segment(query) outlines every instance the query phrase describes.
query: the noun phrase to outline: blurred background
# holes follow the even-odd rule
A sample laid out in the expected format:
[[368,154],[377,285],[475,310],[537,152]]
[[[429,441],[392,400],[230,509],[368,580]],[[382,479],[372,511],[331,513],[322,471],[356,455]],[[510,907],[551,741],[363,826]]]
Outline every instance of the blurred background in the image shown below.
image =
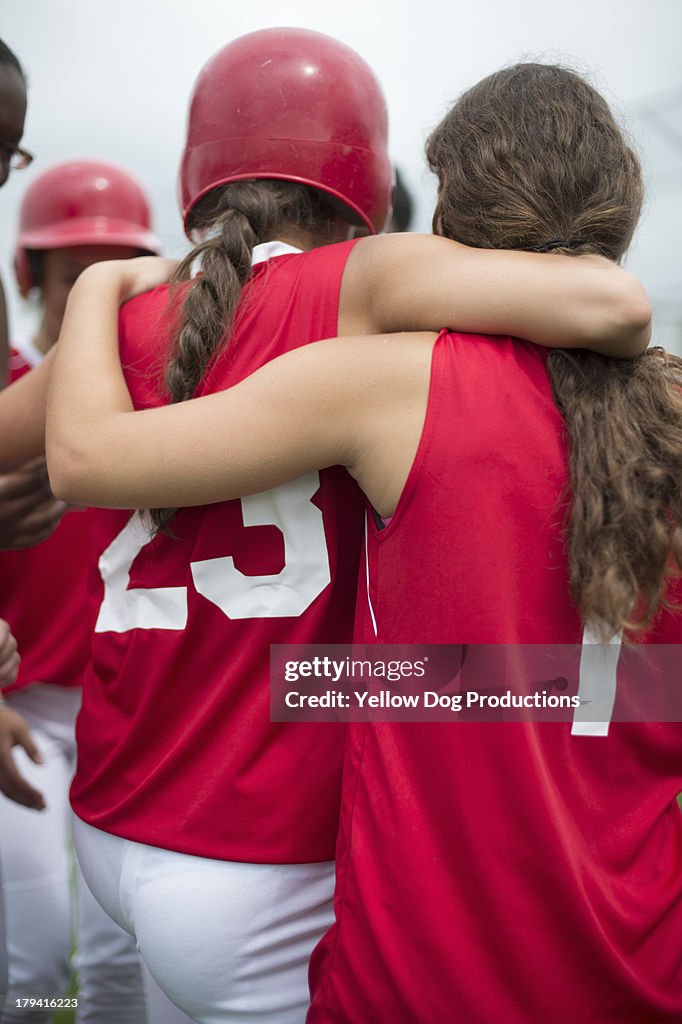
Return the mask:
[[33,177],[54,162],[79,157],[99,157],[117,162],[137,174],[152,197],[156,230],[168,255],[178,256],[186,249],[176,202],[175,184],[191,87],[200,67],[224,43],[245,32],[276,25],[308,27],[334,36],[356,49],[373,67],[387,94],[391,124],[391,152],[416,205],[412,230],[429,231],[435,191],[422,155],[425,138],[457,94],[493,69],[522,59],[564,62],[590,77],[625,123],[642,156],[648,187],[647,206],[627,263],[644,282],[654,303],[656,341],[682,354],[682,0],[576,0],[560,5],[541,0],[483,0],[467,4],[428,0],[345,0],[337,4],[308,0],[263,0],[250,4],[210,0],[1,0],[0,36],[17,53],[29,79],[29,108],[23,144],[37,156],[26,171],[14,172],[0,196],[0,269],[8,294],[11,336],[27,336],[35,312],[17,296],[11,265],[19,200]]

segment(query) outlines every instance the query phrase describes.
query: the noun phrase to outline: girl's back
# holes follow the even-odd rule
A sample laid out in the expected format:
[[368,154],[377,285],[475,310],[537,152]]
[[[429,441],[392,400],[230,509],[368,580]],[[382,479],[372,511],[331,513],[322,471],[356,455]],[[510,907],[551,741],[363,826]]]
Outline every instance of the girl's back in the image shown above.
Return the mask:
[[[337,468],[312,474],[262,495],[176,513],[169,536],[161,532],[151,542],[138,516],[124,512],[90,511],[93,541],[102,579],[92,579],[92,591],[99,605],[91,671],[79,725],[79,766],[71,797],[77,814],[91,824],[134,841],[217,859],[271,863],[333,860],[338,818],[343,727],[271,724],[269,712],[269,644],[350,641],[362,522],[360,492],[345,471]],[[341,275],[353,242],[299,254],[286,253],[258,265],[244,293],[229,346],[209,365],[200,393],[225,389],[280,353],[336,333]],[[123,308],[120,324],[121,353],[137,407],[162,404],[158,355],[167,347],[166,288],[141,295]],[[271,243],[255,250],[255,257],[274,253]]]
[[[611,722],[606,735],[590,735],[572,722],[471,722],[454,722],[352,724],[337,865],[336,923],[313,956],[313,1021],[386,1020],[402,1024],[460,1019],[468,1024],[595,1021],[674,1022],[682,1013],[679,935],[682,924],[682,877],[679,871],[682,824],[675,797],[682,788],[681,724]],[[563,422],[552,400],[543,351],[525,343],[442,334],[435,346],[428,408],[419,450],[394,517],[383,531],[368,518],[369,601],[361,590],[356,637],[366,643],[581,644],[583,630],[570,594],[563,531],[568,474]],[[682,643],[682,617],[662,614],[648,641]]]

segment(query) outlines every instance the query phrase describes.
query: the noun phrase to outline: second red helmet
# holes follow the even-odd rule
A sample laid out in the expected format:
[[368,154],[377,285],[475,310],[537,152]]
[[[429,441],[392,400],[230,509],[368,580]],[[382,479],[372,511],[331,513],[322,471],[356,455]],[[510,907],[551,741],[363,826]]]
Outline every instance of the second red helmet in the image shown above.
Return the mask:
[[32,285],[27,251],[87,245],[105,245],[133,247],[156,255],[160,250],[159,242],[151,230],[149,204],[143,188],[130,174],[107,162],[82,159],[53,165],[37,177],[26,190],[21,203],[15,257],[15,269],[20,290],[25,294]]
[[382,230],[391,207],[394,173],[388,154],[388,120],[385,100],[377,79],[365,61],[349,47],[325,35],[297,28],[274,28],[250,33],[226,45],[204,66],[195,85],[189,112],[187,138],[179,175],[180,200],[186,231],[191,227],[190,213],[198,201],[216,186],[239,180],[269,178],[303,183],[324,192],[352,224],[364,225],[373,232]]

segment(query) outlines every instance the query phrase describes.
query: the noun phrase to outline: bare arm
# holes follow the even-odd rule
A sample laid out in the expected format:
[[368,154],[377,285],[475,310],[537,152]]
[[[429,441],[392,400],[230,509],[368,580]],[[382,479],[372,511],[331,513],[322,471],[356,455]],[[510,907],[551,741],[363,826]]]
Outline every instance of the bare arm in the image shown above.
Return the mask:
[[55,353],[50,351],[40,365],[0,392],[0,469],[10,468],[38,455],[43,455],[45,448],[45,418],[48,384]]
[[634,357],[646,349],[651,333],[651,307],[643,287],[633,275],[599,256],[576,257],[471,248],[438,236],[395,234],[362,239],[354,248],[346,265],[341,294],[340,333],[354,334],[449,328],[460,331],[493,334],[510,334],[547,347],[586,348],[611,356]]
[[370,495],[382,512],[389,511],[393,494],[399,494],[414,454],[424,414],[429,373],[432,336],[332,340],[302,347],[268,364],[240,384],[219,394],[164,408],[134,412],[120,366],[116,325],[122,280],[109,263],[88,268],[71,291],[59,344],[48,408],[48,464],[54,493],[71,502],[124,508],[205,504],[264,490],[309,471],[343,463],[364,483],[376,444],[381,444],[382,426],[395,402],[401,402],[400,436],[391,428],[399,456],[382,460],[383,471],[373,474]]
[[[368,408],[381,416],[382,396],[388,403],[393,393],[386,381],[404,363],[396,358],[400,340],[394,335],[388,359],[385,352],[386,339],[319,343],[281,358],[228,392],[165,409],[134,413],[118,359],[117,317],[119,304],[141,288],[142,269],[151,268],[147,288],[164,279],[162,261],[145,260],[92,266],[80,277],[69,298],[50,403],[48,460],[53,488],[65,501],[120,507],[159,507],[212,502],[271,487],[311,469],[337,463],[345,464],[365,483],[362,467],[371,447]],[[548,303],[570,300],[563,282],[578,266],[581,283],[573,288],[572,301],[589,304],[585,294],[586,280],[611,281],[624,273],[603,260],[469,250],[443,239],[423,236],[411,250],[433,260],[434,242],[440,251],[426,275],[422,268],[413,280],[414,258],[403,271],[405,235],[360,241],[350,259],[368,243],[382,246],[398,237],[401,247],[391,246],[389,257],[350,262],[342,287],[343,333],[366,322],[358,311],[349,314],[347,275],[363,278],[356,286],[368,308],[390,320],[393,331],[404,325],[399,316],[425,316],[434,303],[433,324],[449,326],[445,306],[439,308],[433,294],[448,295],[456,279],[462,329],[530,335],[521,322],[533,322],[546,341],[564,345],[575,336],[550,326],[558,319]],[[534,282],[541,298],[529,292],[527,266],[492,280],[483,296],[483,281],[491,279],[491,258],[539,261],[546,273]],[[390,508],[391,488],[370,496],[381,512]],[[638,308],[646,327],[639,326],[639,348],[648,332],[648,304],[643,300]],[[618,336],[627,317],[612,316],[612,333]],[[445,245],[462,271],[456,275],[451,257],[440,259]],[[592,315],[583,323],[584,335],[595,329]],[[540,313],[530,315],[527,308],[534,297]],[[466,276],[473,258],[480,259],[478,270]],[[420,358],[431,359],[428,345]]]

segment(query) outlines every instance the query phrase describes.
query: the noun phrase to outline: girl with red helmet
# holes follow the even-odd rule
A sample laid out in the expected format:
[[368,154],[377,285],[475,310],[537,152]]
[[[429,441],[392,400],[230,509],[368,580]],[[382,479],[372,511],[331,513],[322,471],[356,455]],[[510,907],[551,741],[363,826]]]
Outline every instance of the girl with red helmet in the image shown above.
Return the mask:
[[[141,517],[117,513],[93,515],[100,572],[92,667],[79,728],[79,773],[72,792],[84,867],[105,908],[136,936],[143,955],[165,990],[197,1020],[300,1021],[307,999],[305,977],[309,949],[330,918],[343,729],[271,724],[268,705],[269,644],[349,639],[362,527],[357,491],[339,470],[325,470],[253,498],[174,515],[171,533],[152,534]],[[493,331],[507,327],[536,339],[634,350],[646,341],[648,315],[641,315],[641,292],[629,276],[601,262],[550,259],[519,253],[477,253],[442,239],[392,236],[330,246],[359,221],[376,230],[386,219],[392,176],[386,152],[384,104],[372,75],[356,54],[332,40],[299,30],[267,30],[230,44],[211,61],[197,83],[180,179],[187,228],[203,239],[181,266],[182,278],[200,256],[203,270],[172,300],[185,303],[169,317],[167,288],[149,292],[124,308],[120,326],[121,350],[138,407],[155,407],[168,400],[155,375],[160,354],[176,335],[166,378],[173,401],[227,388],[281,353],[340,331],[397,330],[452,321]],[[0,404],[12,409],[22,382]],[[556,320],[555,301],[568,306],[565,320]]]
[[[83,513],[66,514],[53,535],[38,547],[0,554],[0,612],[12,625],[21,648],[22,662],[18,678],[6,687],[2,721],[14,727],[19,713],[32,729],[33,743],[17,753],[12,799],[0,798],[0,862],[2,866],[9,970],[9,982],[3,1021],[25,1020],[26,1010],[16,1000],[65,996],[69,987],[72,940],[71,834],[68,810],[68,791],[75,764],[75,718],[80,702],[82,676],[89,647],[86,588],[86,550]],[[82,160],[54,165],[34,179],[22,199],[15,256],[16,277],[22,296],[37,292],[42,312],[34,337],[15,342],[10,361],[11,378],[16,380],[41,361],[57,340],[69,289],[83,269],[102,259],[125,258],[160,251],[151,229],[148,201],[141,187],[128,173],[106,162]],[[104,914],[79,876],[76,966],[79,973],[79,1021],[147,1021],[140,959],[129,937]],[[35,1010],[32,1019],[48,1021],[50,1009]]]
[[[332,340],[287,354],[229,391],[183,407],[135,413],[118,364],[115,330],[99,315],[93,299],[112,305],[134,282],[134,269],[99,268],[83,286],[67,316],[50,428],[50,460],[58,490],[73,498],[148,505],[225,499],[279,484],[288,477],[342,461],[359,481],[383,522],[368,514],[356,633],[359,642],[536,644],[611,641],[610,669],[599,685],[613,687],[621,634],[677,645],[682,641],[682,618],[667,607],[682,563],[682,361],[655,349],[628,365],[587,354],[544,353],[521,341],[450,334]],[[314,956],[312,1023],[365,1021],[428,1024],[458,1016],[468,1023],[678,1022],[682,1014],[679,936],[682,925],[682,823],[675,799],[682,786],[680,723],[592,721],[577,711],[572,723],[387,723],[352,726],[340,833],[336,923]],[[638,220],[642,194],[639,166],[602,98],[582,79],[562,68],[529,64],[504,70],[482,81],[459,100],[430,138],[428,156],[441,184],[435,223],[439,231],[487,247],[502,245],[622,257]],[[85,383],[67,364],[97,335]],[[68,416],[75,390],[91,407],[75,425]],[[135,438],[136,456],[117,473],[113,467]],[[496,216],[481,221],[475,204],[484,194]],[[562,522],[568,480],[573,492],[567,535]]]

